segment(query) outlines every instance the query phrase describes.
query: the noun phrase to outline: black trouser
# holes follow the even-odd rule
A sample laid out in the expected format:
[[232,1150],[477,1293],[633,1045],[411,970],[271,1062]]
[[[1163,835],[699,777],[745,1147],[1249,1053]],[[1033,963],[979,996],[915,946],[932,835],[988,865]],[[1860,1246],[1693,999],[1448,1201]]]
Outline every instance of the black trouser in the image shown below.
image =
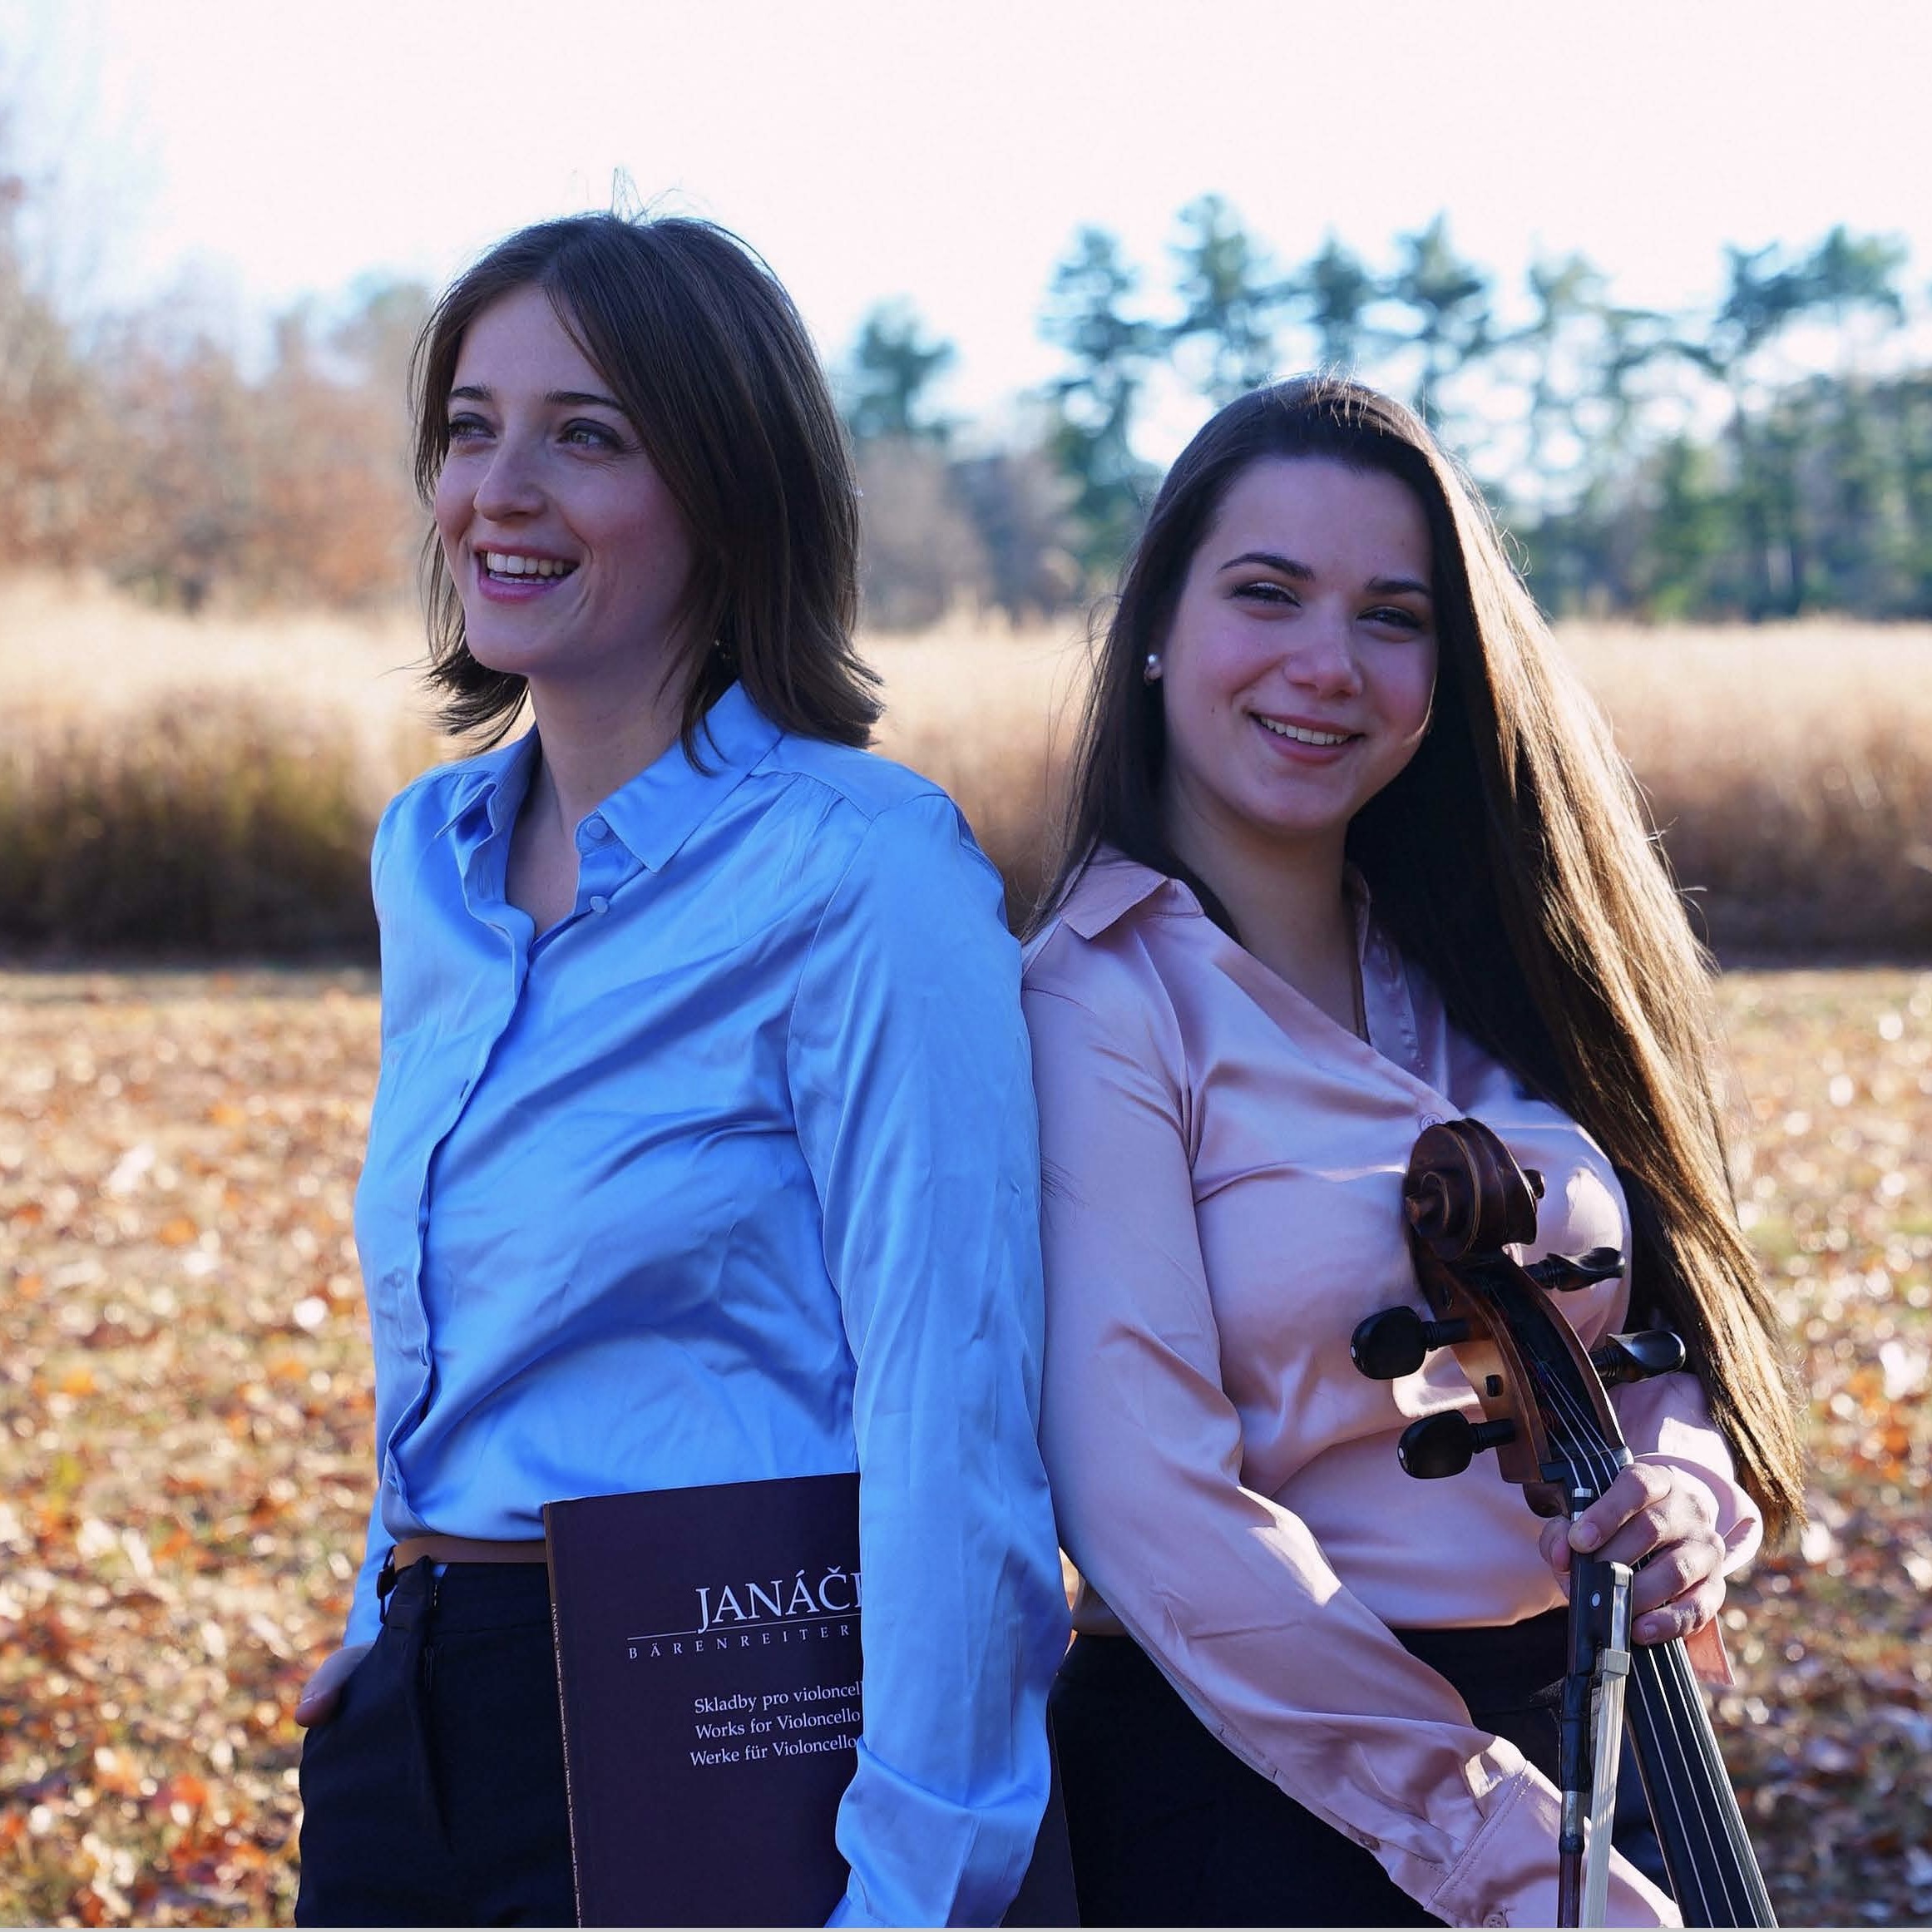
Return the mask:
[[[1317,1818],[1230,1752],[1196,1718],[1147,1656],[1126,1638],[1080,1637],[1064,1661],[1050,1698],[1082,1921],[1087,1925],[1423,1926],[1441,1924],[1396,1885],[1373,1855]],[[1558,1610],[1505,1629],[1396,1632],[1406,1648],[1456,1685],[1479,1727],[1506,1737],[1549,1776],[1556,1773],[1556,1727],[1550,1707],[1537,1696],[1564,1670],[1566,1612]],[[1661,1883],[1662,1875],[1644,1855],[1641,1794],[1633,1792],[1639,1815],[1627,1843],[1620,1802],[1617,1846]]]
[[348,1681],[336,1716],[307,1735],[299,1771],[304,1814],[297,1924],[317,1925],[574,1924],[576,1915],[546,1569],[539,1564],[450,1564],[440,1579],[427,1558],[401,1574],[388,1599],[381,1637]]

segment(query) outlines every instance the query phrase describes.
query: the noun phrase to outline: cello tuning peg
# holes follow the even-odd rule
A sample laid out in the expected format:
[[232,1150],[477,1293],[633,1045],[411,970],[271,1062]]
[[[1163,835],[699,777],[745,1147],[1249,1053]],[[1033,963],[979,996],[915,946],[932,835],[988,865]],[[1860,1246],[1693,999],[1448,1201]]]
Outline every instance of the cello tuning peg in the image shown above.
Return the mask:
[[1658,1330],[1609,1335],[1590,1351],[1590,1361],[1607,1388],[1682,1370],[1686,1361],[1686,1348],[1680,1337],[1669,1332]]
[[1505,1418],[1472,1424],[1460,1411],[1450,1410],[1428,1416],[1410,1425],[1397,1440],[1397,1457],[1405,1472],[1416,1478],[1434,1480],[1454,1475],[1466,1469],[1475,1454],[1512,1442],[1516,1435],[1515,1425]]
[[1616,1248],[1598,1246],[1575,1258],[1552,1253],[1532,1264],[1524,1271],[1544,1288],[1558,1292],[1569,1292],[1620,1275],[1623,1268],[1623,1257]]
[[1394,1307],[1367,1317],[1354,1329],[1349,1349],[1357,1371],[1371,1379],[1390,1381],[1418,1370],[1430,1351],[1468,1339],[1469,1322],[1457,1317],[1442,1322],[1428,1322],[1408,1307]]
[[1542,1171],[1534,1168],[1524,1168],[1521,1171],[1524,1180],[1534,1198],[1539,1202],[1544,1198],[1546,1187],[1545,1179]]

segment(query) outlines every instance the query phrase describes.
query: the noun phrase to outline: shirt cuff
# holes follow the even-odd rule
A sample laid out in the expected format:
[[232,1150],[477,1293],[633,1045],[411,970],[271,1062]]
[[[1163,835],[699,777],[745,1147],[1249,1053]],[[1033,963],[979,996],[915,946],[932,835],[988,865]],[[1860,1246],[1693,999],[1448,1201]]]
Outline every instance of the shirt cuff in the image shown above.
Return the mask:
[[[1452,1926],[1554,1926],[1557,1923],[1557,1846],[1560,1806],[1556,1790],[1533,1767],[1525,1766],[1510,1784],[1497,1791],[1486,1821],[1461,1858],[1422,1905]],[[1613,1926],[1678,1926],[1682,1922],[1673,1900],[1613,1850],[1605,1923]]]

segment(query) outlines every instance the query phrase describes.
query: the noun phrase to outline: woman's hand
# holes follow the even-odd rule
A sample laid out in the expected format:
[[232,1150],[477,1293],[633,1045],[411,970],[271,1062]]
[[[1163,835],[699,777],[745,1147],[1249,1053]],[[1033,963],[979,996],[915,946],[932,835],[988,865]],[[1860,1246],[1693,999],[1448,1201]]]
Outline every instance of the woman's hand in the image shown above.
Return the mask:
[[1674,1465],[1640,1460],[1622,1470],[1603,1495],[1574,1519],[1559,1518],[1545,1524],[1539,1539],[1542,1553],[1559,1578],[1567,1578],[1573,1549],[1635,1567],[1632,1598],[1633,1640],[1647,1645],[1688,1637],[1712,1624],[1723,1601],[1726,1546],[1717,1529],[1717,1500],[1707,1484]]
[[342,1687],[373,1646],[367,1642],[339,1648],[325,1658],[305,1684],[294,1712],[295,1722],[307,1727],[325,1723],[334,1716],[341,1695]]

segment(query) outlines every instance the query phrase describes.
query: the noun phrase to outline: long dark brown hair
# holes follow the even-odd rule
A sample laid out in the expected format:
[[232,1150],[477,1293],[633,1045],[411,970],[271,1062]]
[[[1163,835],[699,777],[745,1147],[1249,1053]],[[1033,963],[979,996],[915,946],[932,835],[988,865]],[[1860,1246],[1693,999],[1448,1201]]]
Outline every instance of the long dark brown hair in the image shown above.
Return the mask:
[[[699,220],[595,213],[536,224],[501,240],[456,280],[436,305],[418,341],[412,371],[415,482],[428,502],[448,451],[447,399],[467,327],[488,306],[520,288],[540,287],[628,418],[689,526],[694,560],[675,632],[684,643],[666,682],[683,690],[681,739],[689,757],[704,713],[735,677],[765,716],[789,730],[821,739],[864,745],[879,713],[875,677],[857,656],[851,635],[857,609],[857,502],[847,443],[818,359],[797,309],[763,260],[729,231]],[[432,531],[424,551],[430,616],[430,683],[440,692],[445,724],[492,744],[509,730],[524,697],[525,679],[485,667],[467,650],[460,599]]]
[[1191,563],[1236,477],[1258,459],[1317,457],[1397,477],[1421,505],[1431,536],[1439,665],[1431,726],[1411,763],[1351,821],[1346,843],[1390,936],[1435,981],[1453,1021],[1598,1141],[1623,1178],[1632,1212],[1633,1294],[1681,1334],[1747,1485],[1776,1534],[1802,1515],[1801,1468],[1795,1401],[1769,1298],[1734,1213],[1712,1070],[1709,971],[1606,723],[1564,668],[1480,497],[1410,410],[1372,390],[1334,378],[1312,376],[1253,392],[1227,406],[1199,432],[1169,472],[1129,561],[1099,650],[1076,749],[1058,865],[1030,923],[1041,927],[1088,858],[1104,845],[1193,886],[1210,915],[1233,935],[1228,912],[1174,852],[1159,813],[1166,734],[1161,690],[1141,674],[1149,653],[1161,651]]

